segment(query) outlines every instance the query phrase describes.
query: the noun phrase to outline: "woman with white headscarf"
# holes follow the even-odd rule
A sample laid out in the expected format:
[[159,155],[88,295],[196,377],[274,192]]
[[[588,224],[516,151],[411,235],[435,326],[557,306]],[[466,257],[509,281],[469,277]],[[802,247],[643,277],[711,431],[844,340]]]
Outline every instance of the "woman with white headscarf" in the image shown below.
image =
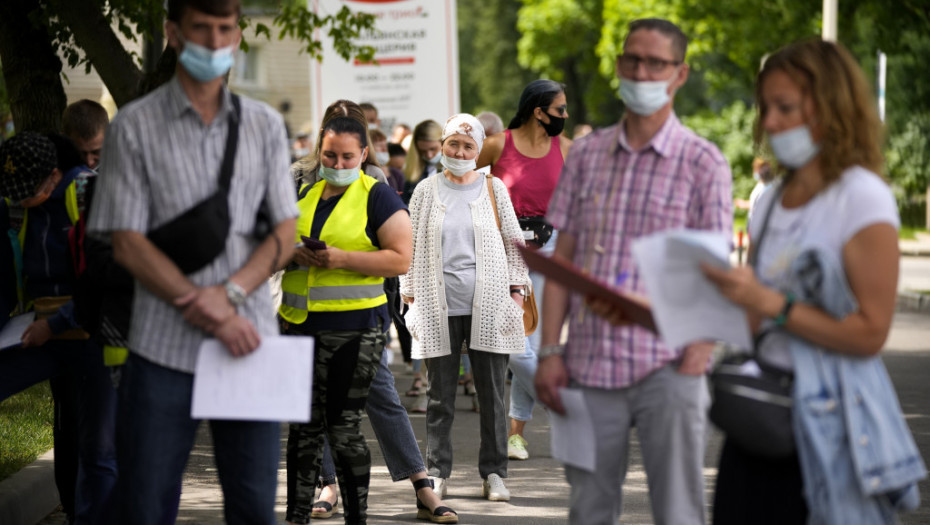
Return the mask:
[[[483,127],[473,115],[459,114],[449,118],[441,135],[443,176],[432,177],[417,186],[410,203],[414,242],[413,260],[407,274],[401,278],[401,293],[411,308],[407,315],[408,327],[416,342],[412,357],[425,359],[429,379],[427,417],[427,467],[437,493],[445,495],[452,468],[451,432],[459,373],[460,349],[467,347],[480,406],[479,472],[483,480],[483,497],[493,501],[507,501],[511,497],[502,479],[507,477],[507,428],[504,396],[508,356],[524,351],[524,336],[522,302],[529,277],[516,245],[523,245],[522,234],[506,188],[498,178],[487,179],[476,171],[476,163],[485,135]],[[493,197],[488,191],[493,184]]]

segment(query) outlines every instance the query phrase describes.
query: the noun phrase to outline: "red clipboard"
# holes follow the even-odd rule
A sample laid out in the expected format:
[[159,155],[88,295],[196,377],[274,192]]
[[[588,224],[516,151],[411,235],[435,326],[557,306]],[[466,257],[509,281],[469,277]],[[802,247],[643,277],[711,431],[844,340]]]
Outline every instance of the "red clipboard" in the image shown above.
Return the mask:
[[611,303],[623,311],[631,321],[653,332],[658,333],[657,328],[650,309],[636,300],[581,272],[577,267],[558,255],[547,257],[525,246],[517,245],[528,267],[567,288],[570,292],[580,294],[586,297],[594,297]]

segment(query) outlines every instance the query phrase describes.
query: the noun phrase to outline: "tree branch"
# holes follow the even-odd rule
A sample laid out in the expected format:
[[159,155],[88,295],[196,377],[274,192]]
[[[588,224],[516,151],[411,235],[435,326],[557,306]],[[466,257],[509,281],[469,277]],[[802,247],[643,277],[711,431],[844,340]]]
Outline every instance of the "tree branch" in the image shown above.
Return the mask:
[[58,13],[61,18],[71,29],[75,43],[84,51],[88,59],[98,73],[118,106],[122,106],[137,97],[143,76],[141,69],[115,33],[100,9],[100,4],[91,0],[63,0],[58,3]]
[[27,130],[50,132],[59,130],[61,115],[65,108],[66,99],[60,75],[62,68],[61,62],[49,40],[48,28],[35,25],[29,19],[29,14],[40,11],[39,0],[19,0],[15,1],[0,1],[0,58],[3,64],[3,73],[8,92],[10,105],[17,131]]

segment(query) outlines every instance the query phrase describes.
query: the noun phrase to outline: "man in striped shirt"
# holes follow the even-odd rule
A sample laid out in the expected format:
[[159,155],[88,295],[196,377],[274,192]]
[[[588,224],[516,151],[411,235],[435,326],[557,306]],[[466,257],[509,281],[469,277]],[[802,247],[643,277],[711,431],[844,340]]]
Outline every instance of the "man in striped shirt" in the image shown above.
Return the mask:
[[[118,449],[121,516],[118,523],[173,523],[178,489],[199,422],[191,418],[191,393],[198,350],[204,338],[215,337],[235,356],[247,354],[258,348],[260,337],[279,334],[266,278],[278,265],[291,257],[297,211],[289,169],[288,145],[282,117],[269,106],[242,97],[238,112],[223,81],[241,37],[239,0],[169,0],[166,33],[169,45],[180,53],[175,77],[160,88],[123,108],[113,121],[106,136],[97,191],[88,227],[90,233],[111,238],[115,259],[135,277],[136,286],[129,340],[130,353],[120,383]],[[210,421],[216,461],[225,497],[225,516],[228,523],[273,524],[280,442],[278,422]],[[181,215],[217,191],[227,135],[237,125],[238,145],[228,195],[230,226],[223,252],[205,267],[185,275],[175,262],[146,238],[149,232]],[[253,235],[258,211],[262,203],[269,213],[273,231],[263,240]]]
[[[645,19],[632,22],[617,64],[626,114],[618,125],[602,129],[574,143],[546,217],[561,232],[554,251],[603,281],[643,296],[646,291],[632,259],[631,244],[635,238],[663,230],[682,227],[731,232],[731,174],[726,161],[716,147],[683,126],[673,112],[672,98],[688,77],[688,65],[684,63],[687,39],[678,27],[663,19]],[[703,376],[709,361],[710,344],[702,343],[683,348],[670,348],[656,335],[641,328],[623,324],[622,316],[592,304],[605,319],[590,312],[581,298],[549,280],[544,295],[542,344],[536,382],[539,399],[558,413],[565,413],[557,390],[570,384],[581,389],[593,419],[596,448],[596,470],[592,472],[566,465],[566,476],[571,486],[571,524],[616,524],[621,508],[620,483],[626,474],[630,428],[636,426],[648,478],[653,513],[656,524],[704,524],[703,459],[706,413],[709,398]],[[564,347],[558,344],[562,323],[569,318],[569,340]]]

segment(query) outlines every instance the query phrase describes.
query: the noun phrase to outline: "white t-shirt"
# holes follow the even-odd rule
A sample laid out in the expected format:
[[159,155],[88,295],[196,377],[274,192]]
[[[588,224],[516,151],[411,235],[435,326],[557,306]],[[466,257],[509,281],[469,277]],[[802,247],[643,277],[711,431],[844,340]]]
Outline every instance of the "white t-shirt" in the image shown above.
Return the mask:
[[[774,205],[757,258],[757,276],[764,285],[780,290],[788,289],[788,272],[792,263],[799,254],[809,248],[815,247],[832,252],[838,261],[843,261],[843,248],[862,229],[878,223],[889,223],[897,229],[900,225],[896,203],[889,186],[876,174],[860,166],[855,166],[845,170],[839,179],[820,192],[804,205],[786,210],[779,199]],[[764,359],[780,367],[791,369],[792,361],[783,333],[767,336],[761,348]],[[769,208],[775,197],[780,195],[780,180],[761,196],[749,227],[751,241],[757,243]],[[769,326],[772,320],[765,320],[763,330]]]

